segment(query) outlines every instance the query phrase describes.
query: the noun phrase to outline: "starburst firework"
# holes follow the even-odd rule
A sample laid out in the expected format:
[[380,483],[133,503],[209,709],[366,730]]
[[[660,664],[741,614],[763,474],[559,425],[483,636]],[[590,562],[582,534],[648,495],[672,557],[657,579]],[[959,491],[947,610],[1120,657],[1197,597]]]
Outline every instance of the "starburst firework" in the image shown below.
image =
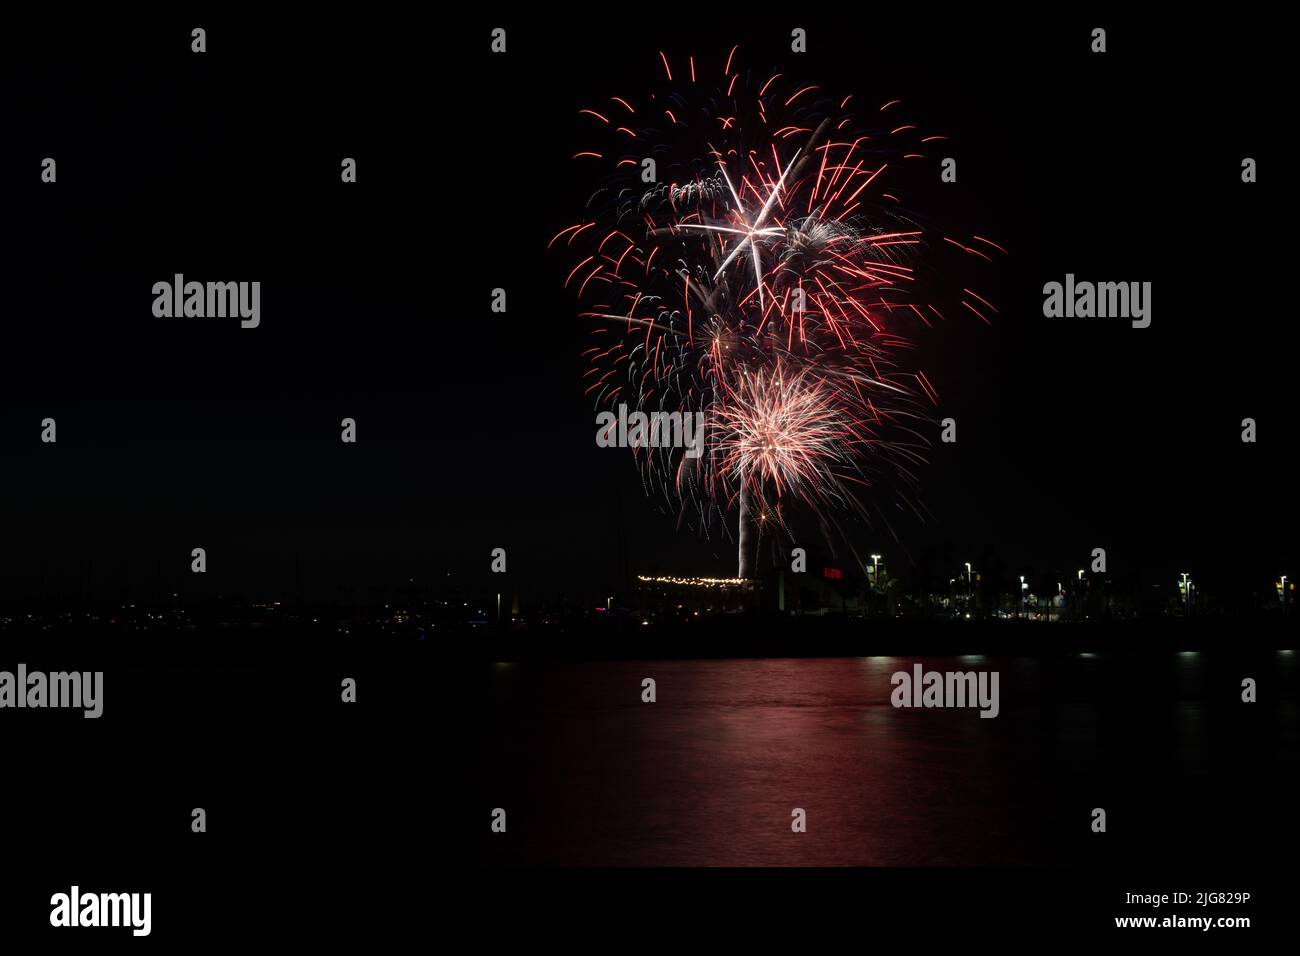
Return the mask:
[[[549,243],[576,256],[564,284],[575,290],[592,334],[586,392],[599,407],[625,403],[643,412],[704,413],[708,435],[706,455],[691,459],[675,448],[635,448],[646,491],[663,496],[682,521],[698,516],[700,529],[738,527],[741,578],[753,573],[754,528],[788,531],[792,504],[815,514],[830,539],[847,539],[839,519],[846,514],[888,524],[878,490],[888,484],[891,503],[919,512],[913,493],[939,397],[922,370],[904,367],[911,330],[947,320],[931,296],[943,277],[928,254],[939,244],[885,187],[889,174],[925,159],[925,145],[945,138],[922,136],[913,124],[883,122],[899,105],[891,100],[874,111],[880,129],[867,129],[854,117],[853,96],[833,97],[815,85],[793,83],[782,74],[734,70],[737,51],[732,48],[717,84],[698,82],[694,58],[687,60],[687,79],[674,80],[670,60],[661,53],[667,87],[636,101],[612,96],[604,108],[579,111],[605,145],[576,153],[575,160],[599,167],[601,180],[583,220],[561,231]],[[988,239],[943,237],[944,249],[986,260],[1003,250]],[[987,323],[996,310],[985,298],[963,288],[959,303]]]

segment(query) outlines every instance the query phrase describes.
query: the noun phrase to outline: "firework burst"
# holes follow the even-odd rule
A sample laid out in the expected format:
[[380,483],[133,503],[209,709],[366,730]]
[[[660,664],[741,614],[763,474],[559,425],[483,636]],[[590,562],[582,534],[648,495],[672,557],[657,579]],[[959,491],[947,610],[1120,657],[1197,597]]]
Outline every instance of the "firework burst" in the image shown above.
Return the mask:
[[790,496],[823,504],[846,504],[841,485],[854,469],[853,447],[861,440],[852,420],[846,417],[833,387],[828,387],[823,380],[815,381],[807,368],[787,376],[779,362],[772,371],[760,367],[754,374],[742,370],[739,384],[726,401],[717,403],[711,431],[711,447],[715,450],[717,474],[734,498],[743,492],[759,505],[761,515],[778,514],[781,497]]
[[[757,538],[789,532],[787,517],[795,506],[816,516],[832,544],[849,540],[839,518],[848,515],[889,526],[885,505],[921,512],[913,493],[939,397],[922,369],[907,366],[911,331],[947,321],[935,295],[945,276],[934,260],[934,250],[990,261],[1002,248],[982,237],[956,238],[922,228],[886,184],[926,158],[926,145],[944,140],[894,118],[897,100],[869,110],[872,126],[859,121],[853,95],[838,97],[775,72],[738,70],[733,48],[715,82],[698,81],[693,57],[676,81],[668,56],[661,54],[665,85],[637,100],[615,97],[579,112],[596,144],[574,155],[600,180],[582,220],[558,233],[549,244],[574,256],[564,284],[575,291],[592,336],[585,390],[599,408],[623,403],[642,412],[703,413],[708,437],[706,455],[692,459],[676,448],[634,448],[647,493],[663,496],[682,522],[738,531],[740,577],[751,576]],[[997,310],[977,293],[963,288],[957,302],[986,323]]]

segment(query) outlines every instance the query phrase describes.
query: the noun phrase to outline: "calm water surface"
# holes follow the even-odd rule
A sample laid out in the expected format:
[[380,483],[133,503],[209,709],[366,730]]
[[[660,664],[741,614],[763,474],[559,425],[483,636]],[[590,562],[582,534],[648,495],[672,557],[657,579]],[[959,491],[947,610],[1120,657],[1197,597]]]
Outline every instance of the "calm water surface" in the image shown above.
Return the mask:
[[[1246,842],[1285,845],[1268,829],[1295,797],[1297,741],[1297,654],[1270,650],[1236,656],[1184,653],[1145,658],[1107,658],[1085,655],[1051,658],[870,658],[496,664],[484,675],[485,736],[480,749],[482,799],[508,810],[508,835],[485,843],[488,862],[574,865],[903,865],[1068,864],[1096,859],[1101,845],[1112,859],[1204,860]],[[977,709],[909,710],[891,707],[891,674],[920,662],[928,670],[998,670],[1001,714],[981,720]],[[1247,675],[1260,682],[1260,703],[1243,705],[1239,683]],[[1098,836],[1089,827],[1093,807],[1107,808],[1108,832]],[[641,681],[657,680],[657,703],[641,703]],[[807,811],[807,833],[791,832],[792,809]]]

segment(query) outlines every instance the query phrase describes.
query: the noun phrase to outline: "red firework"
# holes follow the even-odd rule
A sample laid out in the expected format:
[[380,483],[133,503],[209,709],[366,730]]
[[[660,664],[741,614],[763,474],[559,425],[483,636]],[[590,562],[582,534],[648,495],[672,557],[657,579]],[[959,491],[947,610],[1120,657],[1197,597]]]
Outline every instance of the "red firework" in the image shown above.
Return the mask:
[[[604,107],[579,111],[604,142],[574,157],[601,170],[585,219],[561,231],[549,243],[576,255],[564,284],[574,289],[593,336],[586,390],[599,407],[624,403],[642,412],[703,413],[707,425],[708,453],[695,459],[678,448],[636,448],[647,489],[663,494],[682,517],[697,513],[705,529],[739,511],[740,577],[752,572],[750,525],[787,530],[787,505],[793,501],[838,528],[837,514],[882,515],[866,506],[886,476],[895,496],[913,508],[914,466],[923,461],[938,395],[921,369],[904,367],[911,330],[946,320],[930,295],[943,282],[929,255],[938,247],[987,260],[1002,249],[987,239],[932,236],[904,211],[899,194],[885,190],[890,178],[924,166],[927,144],[943,141],[897,119],[898,100],[869,111],[871,127],[858,120],[851,95],[838,97],[775,72],[735,71],[736,49],[731,50],[717,84],[698,82],[694,58],[683,82],[674,81],[670,60],[661,55],[667,86],[636,101],[613,95]],[[986,322],[997,311],[984,297],[964,288],[958,301]]]

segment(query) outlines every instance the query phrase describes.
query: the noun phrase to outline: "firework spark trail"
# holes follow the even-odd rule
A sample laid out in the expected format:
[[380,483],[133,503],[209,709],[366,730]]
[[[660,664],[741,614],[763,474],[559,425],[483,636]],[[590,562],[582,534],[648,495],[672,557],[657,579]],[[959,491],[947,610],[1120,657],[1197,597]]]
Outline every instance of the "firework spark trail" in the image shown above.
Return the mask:
[[[702,412],[708,425],[708,454],[689,460],[680,448],[634,448],[647,492],[663,495],[682,521],[695,514],[704,533],[716,525],[730,533],[729,512],[739,512],[740,577],[753,571],[746,524],[755,514],[762,527],[787,530],[787,506],[797,502],[828,528],[843,513],[887,523],[877,490],[893,484],[895,503],[917,511],[911,490],[929,443],[925,435],[940,397],[923,370],[902,363],[912,349],[908,331],[946,320],[930,299],[942,274],[930,260],[936,246],[988,260],[1006,251],[989,239],[931,235],[903,212],[896,195],[883,189],[886,178],[925,156],[923,145],[941,140],[897,119],[897,99],[884,103],[872,120],[889,111],[890,129],[861,129],[849,109],[853,96],[834,99],[815,85],[737,68],[737,49],[731,49],[715,89],[694,57],[683,70],[660,52],[666,87],[640,99],[617,97],[583,108],[579,115],[604,142],[575,153],[575,160],[604,170],[583,220],[559,232],[548,245],[574,256],[565,276],[595,339],[583,388],[598,407],[626,403],[637,411]],[[960,286],[960,305],[986,323],[998,311],[980,291]],[[644,159],[654,159],[658,176],[643,182]]]
[[787,493],[818,502],[841,504],[842,473],[853,471],[853,446],[862,440],[855,422],[847,417],[834,388],[815,378],[808,368],[787,375],[779,360],[772,370],[761,368],[752,374],[744,373],[736,388],[729,389],[725,400],[717,404],[711,437],[719,477],[728,486],[748,489],[752,501],[758,502],[764,516],[775,508],[766,498],[768,490],[778,499]]

